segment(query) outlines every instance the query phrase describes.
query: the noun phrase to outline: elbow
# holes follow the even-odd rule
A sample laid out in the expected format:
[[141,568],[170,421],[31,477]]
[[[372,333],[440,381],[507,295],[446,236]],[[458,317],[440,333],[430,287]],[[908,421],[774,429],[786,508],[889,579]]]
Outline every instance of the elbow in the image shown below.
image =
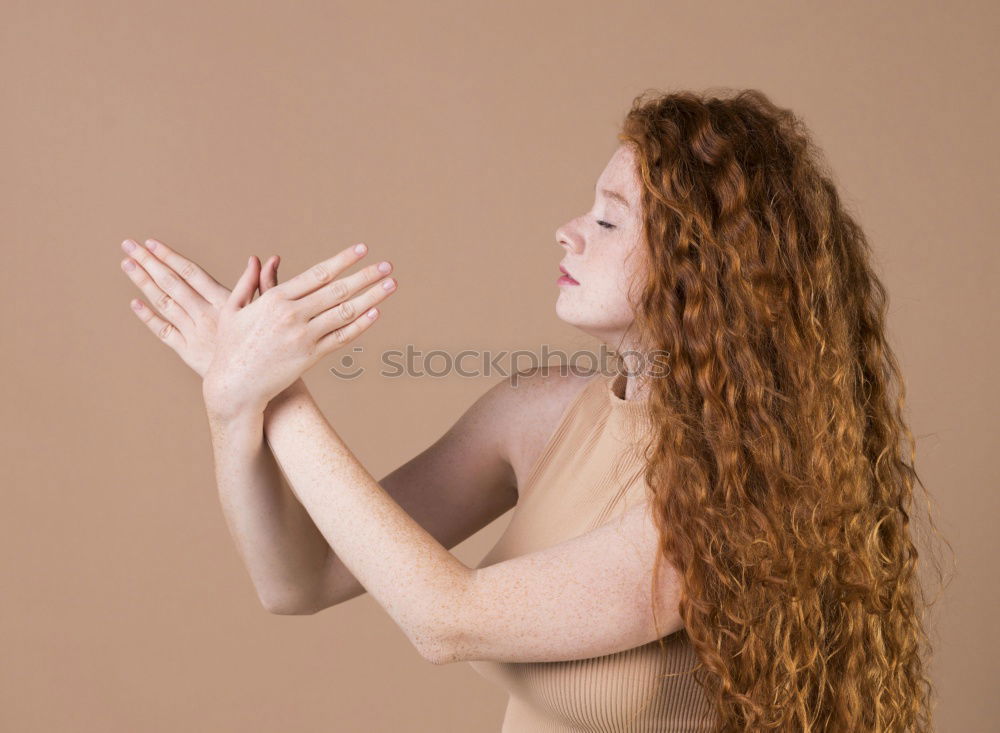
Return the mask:
[[475,659],[474,650],[468,630],[476,617],[474,600],[476,571],[464,568],[460,578],[446,591],[442,591],[441,596],[448,597],[450,602],[437,604],[430,619],[425,619],[421,629],[410,636],[411,640],[423,659],[435,665],[442,665]]
[[448,641],[448,637],[440,624],[428,622],[408,629],[404,628],[404,634],[422,659],[435,665],[441,665],[449,663],[451,654],[451,645]]
[[485,648],[484,623],[489,617],[483,610],[482,595],[478,585],[478,570],[465,568],[457,583],[452,587],[453,595],[449,597],[450,603],[436,606],[437,618],[433,633],[424,636],[432,642],[418,647],[424,659],[436,665],[442,665],[483,659],[481,655]]
[[439,665],[449,664],[477,659],[476,652],[476,646],[473,642],[474,638],[478,638],[464,632],[455,614],[448,621],[436,624],[433,631],[413,638],[414,644],[424,659],[432,664]]
[[462,605],[452,606],[452,612],[444,619],[438,617],[431,622],[423,625],[421,630],[411,635],[411,640],[423,659],[435,665],[444,665],[466,660],[462,650],[468,648],[467,644],[462,643],[461,623],[459,619],[462,615]]
[[418,651],[423,659],[435,665],[444,665],[460,661],[462,660],[457,652],[457,647],[441,635],[433,636],[433,641],[424,641],[417,645]]
[[288,597],[260,597],[259,600],[262,606],[268,613],[276,615],[311,615],[316,613],[320,609],[318,606],[304,602],[303,599]]

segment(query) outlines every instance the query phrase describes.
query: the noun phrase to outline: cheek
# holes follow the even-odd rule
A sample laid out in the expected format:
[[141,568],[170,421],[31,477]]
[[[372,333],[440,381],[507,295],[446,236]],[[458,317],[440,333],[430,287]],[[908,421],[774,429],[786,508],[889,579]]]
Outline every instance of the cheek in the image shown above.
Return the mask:
[[587,294],[589,303],[613,320],[619,320],[633,313],[633,306],[628,291],[628,285],[624,279],[624,273],[619,272],[616,279],[601,282],[599,287],[592,288]]
[[623,276],[623,280],[626,284],[626,289],[632,288],[632,297],[638,297],[641,293],[646,281],[650,265],[648,253],[643,250],[639,250],[632,253],[625,265],[625,270]]

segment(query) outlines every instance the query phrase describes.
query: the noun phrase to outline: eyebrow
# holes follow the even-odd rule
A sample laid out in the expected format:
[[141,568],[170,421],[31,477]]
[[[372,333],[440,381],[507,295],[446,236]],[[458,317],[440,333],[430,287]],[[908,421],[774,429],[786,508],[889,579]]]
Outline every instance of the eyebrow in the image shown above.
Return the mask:
[[601,193],[608,198],[621,204],[626,210],[630,210],[630,206],[628,200],[622,194],[617,191],[608,189],[600,189],[600,193]]

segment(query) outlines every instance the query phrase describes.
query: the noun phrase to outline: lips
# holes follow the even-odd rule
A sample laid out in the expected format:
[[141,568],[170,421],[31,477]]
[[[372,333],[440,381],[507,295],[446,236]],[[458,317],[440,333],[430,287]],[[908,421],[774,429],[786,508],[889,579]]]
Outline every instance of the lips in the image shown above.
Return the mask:
[[561,265],[559,267],[560,272],[571,279],[572,281],[579,283],[573,277],[566,269],[566,268]]

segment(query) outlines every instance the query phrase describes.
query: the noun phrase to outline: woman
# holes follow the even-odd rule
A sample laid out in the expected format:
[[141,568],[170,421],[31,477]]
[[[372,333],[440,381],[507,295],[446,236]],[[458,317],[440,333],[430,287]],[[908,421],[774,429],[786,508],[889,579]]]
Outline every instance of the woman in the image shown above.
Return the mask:
[[[637,96],[623,123],[618,147],[597,182],[593,208],[555,232],[564,252],[556,312],[561,318],[647,365],[654,354],[668,354],[666,368],[589,374],[539,369],[494,386],[434,445],[377,483],[320,413],[300,378],[304,370],[367,330],[393,288],[389,263],[342,275],[365,255],[351,248],[279,285],[276,259],[251,261],[231,293],[189,261],[155,239],[131,248],[124,267],[160,313],[134,300],[137,315],[202,376],[222,503],[233,535],[264,606],[274,613],[311,613],[369,591],[425,658],[437,664],[464,660],[511,691],[503,730],[930,731],[930,692],[922,654],[927,646],[909,517],[914,482],[913,439],[902,417],[904,385],[885,330],[886,294],[870,264],[866,235],[847,212],[801,122],[756,90],[722,98],[684,92]],[[448,550],[516,505],[508,531],[477,569],[464,566]]]

